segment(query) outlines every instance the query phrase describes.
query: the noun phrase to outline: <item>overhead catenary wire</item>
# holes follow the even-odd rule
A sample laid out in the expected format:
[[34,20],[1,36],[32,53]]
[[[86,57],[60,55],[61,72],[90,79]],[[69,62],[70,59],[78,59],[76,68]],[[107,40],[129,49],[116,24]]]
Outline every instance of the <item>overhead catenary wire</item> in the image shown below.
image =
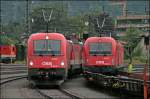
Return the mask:
[[44,21],[49,22],[50,22],[53,11],[53,9],[52,9],[48,19],[46,19],[45,12],[46,11],[42,9],[42,10]]
[[47,34],[48,32],[48,24],[51,20],[52,12],[53,14],[53,9],[52,9],[50,14],[48,18],[46,18],[45,14],[45,10],[42,9],[42,12],[44,20],[47,24]]

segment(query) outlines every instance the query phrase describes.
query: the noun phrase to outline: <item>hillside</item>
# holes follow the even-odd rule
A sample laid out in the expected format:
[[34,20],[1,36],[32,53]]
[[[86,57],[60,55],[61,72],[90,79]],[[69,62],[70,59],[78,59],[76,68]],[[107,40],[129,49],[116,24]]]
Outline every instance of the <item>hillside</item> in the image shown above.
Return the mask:
[[[85,0],[79,1],[75,0],[69,1],[43,1],[35,0],[29,3],[31,3],[31,8],[38,5],[42,5],[50,3],[59,3],[60,5],[65,4],[68,8],[68,14],[71,15],[76,15],[87,12],[92,11],[96,9],[97,9],[102,12],[102,11],[104,7],[104,11],[108,13],[112,16],[117,16],[121,14],[121,7],[119,6],[111,6],[109,0],[100,0],[95,1]],[[12,1],[6,0],[7,1],[2,0],[1,3],[1,19],[3,24],[9,23],[12,22],[25,22],[26,14],[26,1],[20,1],[16,0]],[[128,0],[130,1],[127,1],[128,14],[145,14],[145,6],[147,10],[148,8],[149,10],[149,0],[143,1],[145,0],[136,0],[138,1],[132,0]],[[135,12],[137,13],[132,13]]]

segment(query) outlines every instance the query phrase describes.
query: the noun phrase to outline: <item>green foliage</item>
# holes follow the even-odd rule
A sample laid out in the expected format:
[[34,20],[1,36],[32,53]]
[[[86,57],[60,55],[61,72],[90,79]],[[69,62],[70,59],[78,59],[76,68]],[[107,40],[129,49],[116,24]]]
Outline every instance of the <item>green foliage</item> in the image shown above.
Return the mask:
[[[127,30],[124,37],[121,38],[126,42],[125,49],[125,59],[129,58],[130,57],[134,57],[135,54],[133,54],[133,51],[139,42],[141,40],[139,38],[141,31],[136,28],[131,27],[128,29]],[[128,50],[130,46],[131,50],[131,56],[129,55],[129,51]]]
[[15,45],[18,41],[14,38],[10,37],[6,35],[2,35],[1,33],[1,36],[0,45],[11,45],[11,44]]
[[146,58],[142,56],[134,56],[133,59],[135,62],[134,63],[138,64],[138,63],[142,64],[140,63],[146,63]]
[[20,41],[20,37],[18,37],[22,34],[20,33],[24,33],[25,29],[23,24],[18,23],[14,22],[11,22],[8,24],[3,25],[5,24],[2,25],[2,31],[6,34],[1,34],[1,44],[9,44],[7,45],[11,44],[15,44]]
[[135,48],[137,49],[133,52],[133,56],[141,56],[141,48],[137,47],[139,48]]
[[7,35],[7,33],[10,34],[10,33],[15,35],[18,36],[17,34],[19,34],[23,32],[24,31],[25,31],[24,25],[16,22],[11,22],[10,20],[9,24],[3,25],[2,26],[2,30],[3,28],[2,32],[3,30]]
[[145,45],[144,44],[144,39],[143,37],[135,48],[133,52],[133,56],[136,57],[138,57],[140,61],[145,62],[146,62],[147,57],[148,59],[148,54],[149,52],[147,50]]
[[123,39],[127,42],[127,46],[130,46],[134,49],[137,45],[139,41],[139,39],[138,39],[140,35],[141,31],[135,28],[131,27],[128,29],[127,30]]

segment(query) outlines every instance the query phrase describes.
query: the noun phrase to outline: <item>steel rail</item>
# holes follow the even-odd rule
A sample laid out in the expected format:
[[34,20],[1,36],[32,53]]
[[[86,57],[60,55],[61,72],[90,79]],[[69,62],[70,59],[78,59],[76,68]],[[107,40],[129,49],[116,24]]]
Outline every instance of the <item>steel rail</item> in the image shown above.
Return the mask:
[[26,76],[28,75],[23,75],[19,76],[13,76],[2,78],[0,78],[0,80],[4,80],[14,78],[19,77]]
[[[57,90],[64,94],[64,95],[70,97],[67,99],[83,99],[83,98],[76,95],[60,87],[59,89],[55,89]],[[43,93],[45,92],[40,91],[40,89],[36,88],[35,90],[41,95],[48,99],[56,99],[56,97],[55,96],[51,96],[47,94]],[[61,95],[60,97],[62,97]],[[49,91],[50,91],[50,90],[49,89]]]
[[4,71],[0,73],[0,75],[11,74],[16,74],[27,73],[27,70],[19,70],[15,71]]
[[[2,81],[1,80],[0,85],[3,85],[10,82],[17,80],[22,79],[27,77],[27,75],[22,75],[24,76],[16,76],[4,78],[9,80],[4,81]],[[4,80],[5,79],[3,79],[3,80]]]
[[59,90],[63,93],[67,95],[68,96],[72,97],[74,99],[84,99],[86,97],[80,97],[82,96],[75,95],[75,93],[70,92],[70,91],[65,89],[60,86]]
[[54,99],[52,97],[42,92],[37,88],[35,90],[42,96],[43,96],[48,99]]

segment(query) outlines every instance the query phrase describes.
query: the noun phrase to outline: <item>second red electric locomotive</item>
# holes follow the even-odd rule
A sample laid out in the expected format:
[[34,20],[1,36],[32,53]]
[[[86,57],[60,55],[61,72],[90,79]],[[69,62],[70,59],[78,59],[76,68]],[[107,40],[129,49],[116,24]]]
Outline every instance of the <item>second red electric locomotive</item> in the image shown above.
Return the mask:
[[123,52],[124,54],[123,46],[121,44],[111,37],[92,37],[88,38],[85,42],[83,46],[83,65],[85,73],[86,71],[95,73],[112,74],[116,73],[116,69],[117,67],[122,65],[123,63]]

